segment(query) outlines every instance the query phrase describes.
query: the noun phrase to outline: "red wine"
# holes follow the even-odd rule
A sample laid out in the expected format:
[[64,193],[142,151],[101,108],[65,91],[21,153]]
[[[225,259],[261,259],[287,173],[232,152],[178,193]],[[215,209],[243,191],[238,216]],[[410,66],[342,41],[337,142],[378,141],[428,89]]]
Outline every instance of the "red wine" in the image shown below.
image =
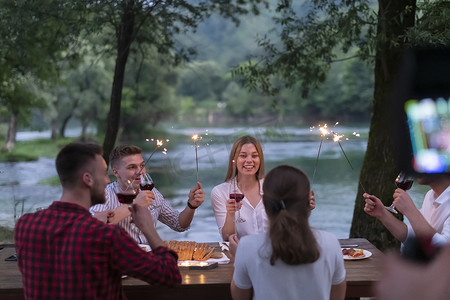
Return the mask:
[[152,183],[149,184],[149,183],[145,184],[140,184],[140,189],[143,190],[152,190],[154,188],[154,184]]
[[120,203],[128,204],[132,204],[133,200],[136,198],[136,194],[124,194],[118,193],[117,196]]
[[244,195],[240,193],[233,193],[229,195],[230,197],[230,199],[235,199],[236,203],[237,202],[243,201],[242,200],[244,197]]
[[405,180],[403,181],[396,181],[396,185],[397,187],[406,191],[410,189],[411,188],[413,184],[413,180]]
[[409,176],[408,177],[405,173],[401,172],[398,176],[395,181],[395,183],[397,187],[406,191],[410,189],[412,187],[413,183],[413,177]]

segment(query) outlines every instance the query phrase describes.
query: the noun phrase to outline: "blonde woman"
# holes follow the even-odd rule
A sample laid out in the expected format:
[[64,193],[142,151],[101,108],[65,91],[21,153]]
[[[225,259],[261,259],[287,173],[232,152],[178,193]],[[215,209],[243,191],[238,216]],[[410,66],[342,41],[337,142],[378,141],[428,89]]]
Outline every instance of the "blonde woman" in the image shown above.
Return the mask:
[[[268,220],[262,200],[262,188],[264,173],[264,157],[260,143],[254,137],[248,136],[244,136],[236,140],[231,150],[225,182],[214,187],[211,193],[211,201],[219,231],[224,241],[228,241],[230,235],[236,233],[241,237],[250,234],[254,234],[267,231],[268,227]],[[245,197],[237,203],[234,197],[230,196],[234,191],[242,193]],[[236,222],[239,216],[246,221]]]

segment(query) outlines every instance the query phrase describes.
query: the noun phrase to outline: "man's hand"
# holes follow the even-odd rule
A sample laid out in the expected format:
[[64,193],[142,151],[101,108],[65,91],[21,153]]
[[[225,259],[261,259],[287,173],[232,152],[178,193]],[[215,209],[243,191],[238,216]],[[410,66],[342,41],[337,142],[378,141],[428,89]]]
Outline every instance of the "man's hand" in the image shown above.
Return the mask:
[[153,204],[152,203],[152,202],[155,198],[154,194],[152,191],[148,190],[144,190],[140,191],[134,201],[134,203],[138,205],[146,208]]
[[200,182],[197,182],[197,183],[196,187],[190,190],[189,197],[189,203],[194,207],[198,207],[204,202],[205,198],[205,194],[203,190]]
[[139,205],[136,203],[128,206],[128,208],[131,213],[132,218],[135,225],[140,229],[144,228],[149,226],[150,228],[155,226],[154,225],[153,218],[150,211],[143,206]]
[[101,221],[105,223],[110,224],[111,219],[114,217],[114,211],[110,210],[105,210],[107,211],[95,212],[94,217]]
[[129,205],[128,209],[131,213],[132,218],[135,225],[142,231],[146,238],[151,248],[154,249],[164,244],[162,240],[156,231],[154,224],[152,215],[150,211],[145,207],[138,205],[136,203]]
[[416,208],[409,194],[405,191],[403,189],[397,188],[394,193],[393,196],[394,200],[393,203],[398,211],[407,216],[409,212],[413,209],[417,209]]
[[384,205],[379,198],[376,197],[376,196],[365,193],[364,192],[363,196],[365,199],[366,205],[365,203],[364,211],[369,215],[378,218],[382,217],[382,215],[386,212],[385,209]]

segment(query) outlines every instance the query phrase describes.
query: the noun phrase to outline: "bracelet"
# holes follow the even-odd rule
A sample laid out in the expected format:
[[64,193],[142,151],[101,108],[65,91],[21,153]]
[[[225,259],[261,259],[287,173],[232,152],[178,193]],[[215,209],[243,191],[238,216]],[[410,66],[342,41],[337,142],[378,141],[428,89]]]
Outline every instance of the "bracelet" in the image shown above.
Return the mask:
[[190,204],[189,200],[188,198],[187,204],[189,208],[195,210],[197,208],[199,207],[197,206],[195,207]]

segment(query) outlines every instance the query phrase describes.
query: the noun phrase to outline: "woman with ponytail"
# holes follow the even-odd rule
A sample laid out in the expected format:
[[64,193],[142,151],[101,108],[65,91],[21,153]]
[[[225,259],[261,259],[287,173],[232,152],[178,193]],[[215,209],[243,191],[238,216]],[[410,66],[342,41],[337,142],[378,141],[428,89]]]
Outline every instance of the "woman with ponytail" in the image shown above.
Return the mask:
[[311,190],[309,181],[305,173],[295,167],[284,165],[275,168],[266,175],[263,187],[263,201],[269,221],[269,228],[268,232],[243,237],[240,242],[236,235],[230,235],[230,249],[237,249],[235,257],[233,280],[231,284],[231,292],[234,299],[344,299],[346,287],[344,262],[339,243],[336,237],[330,233],[311,228],[309,224]]

